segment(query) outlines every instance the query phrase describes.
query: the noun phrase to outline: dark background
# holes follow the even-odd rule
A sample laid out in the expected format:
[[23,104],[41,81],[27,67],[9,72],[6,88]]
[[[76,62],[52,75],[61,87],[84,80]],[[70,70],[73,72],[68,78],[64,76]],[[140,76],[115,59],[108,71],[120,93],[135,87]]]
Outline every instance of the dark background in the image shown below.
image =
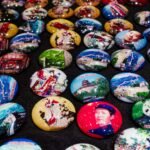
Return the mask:
[[[0,137],[0,144],[4,144],[3,143],[14,138],[28,138],[33,140],[41,146],[43,150],[63,150],[68,147],[74,144],[83,142],[84,143],[89,143],[94,145],[98,147],[102,150],[113,150],[114,144],[117,134],[108,138],[104,139],[96,139],[89,137],[81,132],[77,125],[76,120],[67,128],[63,130],[55,132],[47,132],[43,131],[35,126],[32,121],[31,114],[32,109],[35,103],[42,99],[42,98],[36,95],[30,90],[29,85],[30,78],[33,73],[42,67],[38,64],[38,57],[42,51],[49,49],[51,46],[49,42],[50,33],[45,30],[40,36],[41,38],[41,42],[40,47],[33,52],[28,54],[31,60],[29,68],[25,70],[20,74],[12,75],[19,83],[19,90],[18,95],[14,98],[13,102],[16,102],[22,105],[26,109],[27,113],[27,118],[25,123],[21,129],[14,135],[10,137]],[[63,71],[67,74],[69,80],[67,90],[60,95],[70,100],[75,106],[77,113],[83,104],[77,100],[71,95],[70,90],[70,84],[73,79],[78,75],[86,72],[81,70],[76,66],[75,61],[76,57],[81,51],[86,49],[82,41],[80,46],[71,51],[70,51],[73,57],[73,61],[71,65]],[[133,104],[130,104],[117,100],[110,92],[104,100],[114,105],[121,111],[123,118],[123,123],[119,133],[123,130],[132,127],[139,127],[132,121],[131,114],[131,109]],[[127,6],[129,13],[126,19],[130,21],[134,24],[134,29],[139,31],[142,33],[146,28],[139,25],[135,24],[134,19],[134,14],[139,11],[144,10],[150,10],[150,2],[148,5],[143,7]],[[150,63],[147,58],[146,53],[149,47],[150,49],[150,43],[145,48],[140,51],[146,58],[145,66],[140,70],[135,73],[142,75],[150,84]],[[97,72],[105,76],[110,81],[111,77],[121,71],[114,69],[110,64],[107,69]],[[21,18],[21,13],[24,9],[23,7],[22,10],[19,10],[20,14],[20,19],[12,23],[18,24],[18,26],[24,22]],[[96,18],[104,24],[107,20],[103,16],[101,12],[101,16]],[[120,49],[119,47],[115,46],[106,52],[110,54],[116,50]],[[68,20],[75,22],[79,18],[73,17]],[[51,1],[49,0],[49,4],[46,8],[47,10],[52,7]],[[53,18],[48,17],[44,20],[45,24]],[[101,10],[103,5],[96,6]],[[73,7],[73,9],[77,7],[75,4]]]

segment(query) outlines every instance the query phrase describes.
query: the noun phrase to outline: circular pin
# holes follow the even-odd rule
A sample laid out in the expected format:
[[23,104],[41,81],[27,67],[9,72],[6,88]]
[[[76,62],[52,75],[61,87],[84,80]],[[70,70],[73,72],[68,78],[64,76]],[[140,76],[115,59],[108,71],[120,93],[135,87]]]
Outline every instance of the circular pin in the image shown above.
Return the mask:
[[52,47],[57,48],[63,49],[66,50],[71,50],[76,48],[76,46],[79,46],[81,41],[81,38],[79,34],[73,31],[69,30],[61,30],[59,31],[58,31],[53,34],[52,35],[50,38],[50,43]]
[[14,97],[15,97],[18,92],[18,84],[16,80],[12,77],[7,75],[0,75],[0,88],[1,86],[0,91],[0,104],[6,103],[12,101]]
[[44,7],[48,5],[48,0],[26,0],[25,7],[26,8],[30,8],[36,6],[43,8]]
[[147,100],[140,101],[134,104],[132,108],[132,117],[135,122],[143,128],[148,129],[150,129],[150,99],[145,99]]
[[20,52],[12,52],[1,56],[0,59],[0,73],[14,74],[19,73],[25,69],[29,66],[30,58],[29,59],[28,55],[25,54]]
[[86,0],[88,1],[82,0],[76,0],[77,5],[82,6],[90,6],[88,5],[92,6],[96,6],[99,5],[101,0]]
[[112,92],[118,99],[123,101],[125,102],[132,103],[138,101],[143,100],[148,96],[150,92],[149,87],[149,85],[145,79],[141,76],[137,74],[131,73],[120,73],[116,75],[111,79],[111,88]]
[[25,138],[15,138],[17,139],[13,139],[5,143],[1,146],[0,147],[1,150],[7,150],[5,149],[9,150],[7,149],[11,150],[9,149],[13,150],[17,150],[15,149],[20,150],[28,150],[26,149],[31,150],[42,150],[42,148],[35,142],[29,139]]
[[119,135],[116,140],[114,147],[114,150],[118,150],[122,149],[127,150],[134,150],[132,149],[137,150],[148,150],[149,148],[150,143],[149,138],[150,138],[150,134],[149,130],[145,130],[140,128],[129,128],[124,130],[119,134]]
[[101,50],[97,49],[87,49],[83,51],[77,56],[76,61],[76,63],[79,68],[83,70],[95,71],[99,71],[103,69],[107,68],[107,67],[110,62],[110,58],[109,54]]
[[67,51],[65,51],[61,49],[57,49],[53,48],[54,49],[49,49],[42,52],[39,57],[39,62],[44,68],[47,67],[55,67],[61,69],[63,69],[67,67],[71,64],[72,60],[72,55]]
[[16,103],[8,103],[0,105],[0,121],[1,119],[0,126],[0,132],[1,130],[0,135],[3,136],[10,136],[16,133],[17,130],[20,129],[23,124],[25,120],[26,114],[25,109],[20,105]]
[[35,72],[31,77],[30,80],[30,87],[34,93],[42,97],[46,97],[52,95],[59,95],[65,91],[67,87],[67,82],[68,82],[66,74],[60,70],[56,68],[46,68]]
[[113,105],[106,102],[92,102],[94,103],[89,103],[83,106],[82,106],[77,115],[77,121],[78,125],[82,132],[83,132],[87,135],[96,138],[105,138],[116,133],[120,128],[122,124],[122,116],[119,110],[114,106]]
[[100,101],[98,100],[104,99],[109,92],[109,83],[107,79],[103,76],[101,74],[95,73],[85,73],[76,77],[72,82],[70,86],[71,93],[73,94],[75,98],[76,98],[82,102],[84,103],[89,102]]
[[135,51],[133,51],[129,49],[121,49],[123,50],[118,50],[112,53],[111,60],[111,64],[116,68],[117,68],[122,71],[129,71],[133,72],[138,70],[142,68],[143,67],[145,63],[145,59],[143,55]]
[[115,43],[114,39],[113,41],[113,36],[107,33],[108,32],[98,31],[93,31],[95,32],[90,32],[85,35],[83,41],[86,47],[91,48],[97,48],[101,50],[107,50],[113,47]]
[[32,117],[33,121],[37,127],[38,126],[41,129],[45,131],[56,131],[61,130],[69,126],[72,121],[73,123],[75,112],[75,108],[71,102],[65,98],[56,96],[50,96],[43,99],[36,103],[32,110]]
[[55,6],[59,6],[68,7],[74,6],[73,5],[75,2],[75,0],[60,0],[62,1],[58,0],[52,0],[52,4]]
[[145,37],[143,37],[141,33],[137,31],[133,30],[124,30],[126,31],[122,31],[118,33],[115,37],[116,44],[122,48],[130,49],[138,51],[142,49],[147,45],[147,41]]

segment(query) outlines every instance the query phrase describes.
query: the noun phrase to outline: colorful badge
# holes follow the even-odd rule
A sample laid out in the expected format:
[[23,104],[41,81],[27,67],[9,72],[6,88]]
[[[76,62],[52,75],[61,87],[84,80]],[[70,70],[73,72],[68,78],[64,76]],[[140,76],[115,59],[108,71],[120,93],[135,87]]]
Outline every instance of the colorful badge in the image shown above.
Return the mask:
[[32,110],[32,117],[33,121],[37,127],[38,126],[41,129],[45,131],[56,131],[61,130],[67,127],[73,122],[76,111],[74,106],[70,101],[65,98],[56,96],[50,96],[41,100],[36,103]]
[[128,13],[128,9],[124,6],[120,4],[115,2],[112,2],[108,4],[109,5],[104,6],[104,9],[103,7],[102,12],[105,18],[109,19],[120,18],[125,18],[126,17]]
[[73,16],[74,12],[73,9],[72,9],[68,7],[64,7],[59,5],[60,6],[56,6],[50,9],[49,8],[48,15],[49,17],[57,19],[60,18],[71,18],[69,17]]
[[127,20],[118,18],[116,19],[112,19],[106,22],[104,26],[104,27],[106,31],[107,32],[114,35],[122,31],[127,30],[133,30],[133,24]]
[[116,68],[117,68],[122,71],[129,71],[133,72],[138,70],[142,68],[143,67],[145,63],[145,59],[143,55],[135,51],[133,51],[129,49],[121,49],[123,50],[118,50],[112,53],[111,60],[111,64]]
[[20,52],[12,52],[1,56],[0,59],[0,73],[14,74],[19,73],[25,69],[29,66],[30,58],[29,59],[28,55],[25,54]]
[[44,21],[40,20],[36,20],[32,21],[28,21],[22,24],[19,28],[21,31],[35,33],[36,34],[40,34],[44,31],[45,25]]
[[42,8],[48,5],[48,0],[26,0],[25,7],[25,8],[29,8],[32,7],[37,6]]
[[128,128],[121,132],[116,140],[114,148],[114,150],[149,150],[150,142],[150,134],[149,130],[145,130],[140,128]]
[[66,74],[60,70],[55,68],[46,68],[35,72],[31,77],[30,80],[30,87],[34,93],[42,97],[46,97],[52,95],[59,95],[66,90],[67,86],[68,79],[67,78]]
[[21,33],[23,34],[18,34],[18,35],[11,39],[10,45],[10,49],[13,51],[24,52],[31,52],[35,50],[35,49],[39,47],[39,44],[41,41],[38,35],[37,34],[29,33]]
[[135,6],[144,6],[148,4],[150,2],[147,0],[129,0],[128,4]]
[[102,23],[99,21],[95,19],[87,18],[83,18],[78,20],[75,22],[76,31],[77,29],[80,33],[84,34],[87,33],[91,31],[98,31],[102,30]]
[[89,103],[83,106],[79,111],[77,115],[77,121],[78,125],[82,132],[83,132],[87,135],[96,138],[105,138],[116,133],[120,128],[122,124],[122,116],[119,110],[114,106],[113,105],[106,102],[92,102],[94,103]]
[[120,73],[116,75],[111,79],[111,88],[112,92],[118,99],[123,101],[126,102],[132,103],[138,101],[143,100],[148,96],[150,92],[149,89],[149,85],[145,79],[141,76],[137,74],[131,73]]
[[7,22],[8,20],[8,22],[16,20],[19,18],[19,14],[16,10],[10,9],[0,9],[0,22]]
[[39,62],[44,68],[47,67],[55,67],[61,69],[63,69],[67,67],[71,64],[72,60],[72,55],[67,51],[65,51],[61,49],[57,49],[53,48],[54,49],[49,49],[42,52],[39,57]]
[[116,36],[115,38],[116,44],[122,48],[130,49],[138,51],[142,49],[147,45],[147,41],[145,37],[143,37],[141,33],[137,31],[133,30],[124,30],[126,31],[119,32]]
[[25,109],[20,105],[16,103],[8,103],[0,105],[0,121],[1,119],[0,126],[0,135],[3,136],[10,136],[16,133],[17,129],[18,131],[25,121],[26,115]]
[[69,30],[60,30],[58,31],[53,34],[52,35],[50,38],[50,43],[52,47],[57,48],[63,49],[66,50],[71,50],[76,48],[76,46],[79,46],[81,41],[81,38],[79,34],[73,31]]
[[150,129],[150,99],[145,99],[147,100],[140,101],[134,104],[132,110],[132,117],[135,122],[143,128],[148,129]]
[[25,3],[25,0],[12,0],[14,1],[10,0],[2,0],[1,3],[1,5],[5,8],[14,8],[23,7]]
[[83,70],[95,71],[99,71],[103,69],[107,68],[107,67],[110,62],[110,58],[109,54],[101,50],[97,49],[87,49],[83,51],[77,56],[76,61],[76,63],[79,68]]
[[135,14],[135,20],[137,24],[138,22],[138,24],[146,27],[150,27],[150,11],[141,11]]
[[76,98],[82,102],[84,103],[89,102],[100,101],[98,100],[104,99],[109,92],[109,83],[107,79],[103,76],[101,74],[95,73],[85,73],[76,77],[72,82],[70,86],[71,93],[73,94],[75,98]]
[[15,138],[17,139],[13,139],[5,143],[1,146],[0,145],[0,150],[42,150],[42,148],[35,142],[29,139],[23,138]]
[[86,6],[81,6],[76,8],[74,12],[74,15],[78,18],[93,18],[94,19],[99,17],[100,15],[100,10],[97,8],[93,6],[88,6],[90,5]]
[[13,100],[13,99],[16,95],[18,91],[18,84],[16,80],[12,77],[7,75],[0,75],[0,104],[6,103],[12,100]]
[[144,29],[143,36],[147,38],[148,41],[150,41],[150,28],[147,28],[145,31]]
[[62,1],[58,0],[52,0],[52,4],[55,6],[60,6],[67,7],[71,7],[75,2],[75,0],[60,0]]
[[101,150],[93,145],[85,143],[78,143],[80,144],[75,144],[71,146],[64,150]]
[[91,48],[97,48],[101,50],[107,50],[113,47],[115,43],[114,39],[113,41],[113,36],[107,33],[108,32],[98,31],[93,31],[95,32],[90,32],[85,35],[83,41],[86,47]]
[[48,24],[46,26],[47,31],[51,33],[54,33],[58,31],[63,29],[64,30],[74,30],[74,23],[71,22],[71,21],[64,19],[55,19],[53,20],[48,22]]
[[101,0],[76,0],[76,4],[80,6],[87,6],[92,5],[90,6],[95,6],[99,5]]
[[22,14],[22,16],[23,20],[28,21],[39,20],[44,19],[47,15],[47,10],[43,8],[36,6],[35,7],[31,7],[24,10]]

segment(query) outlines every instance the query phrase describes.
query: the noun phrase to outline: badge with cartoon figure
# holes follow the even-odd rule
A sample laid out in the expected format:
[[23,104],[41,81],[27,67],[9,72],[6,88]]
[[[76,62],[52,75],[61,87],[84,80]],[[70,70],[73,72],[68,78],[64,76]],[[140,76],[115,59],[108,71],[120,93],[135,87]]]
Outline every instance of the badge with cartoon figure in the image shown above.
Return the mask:
[[115,37],[116,44],[122,48],[125,48],[134,50],[138,51],[142,49],[147,45],[147,41],[145,37],[143,36],[142,35],[140,32],[133,30],[124,30],[126,31],[122,31],[118,33]]
[[109,83],[107,79],[103,76],[101,74],[95,73],[85,73],[76,77],[72,82],[70,86],[71,93],[79,100],[84,103],[89,102],[99,101],[100,100],[105,98],[105,97],[109,92]]
[[30,87],[34,93],[42,97],[46,97],[52,95],[59,95],[66,90],[67,86],[67,82],[68,82],[66,74],[62,71],[56,68],[54,68],[50,67],[52,68],[47,68],[37,71],[31,76],[30,81]]
[[51,47],[63,49],[66,50],[70,50],[75,49],[75,47],[80,45],[81,39],[80,35],[74,31],[68,30],[62,30],[58,31],[53,34],[52,35],[50,38],[50,44],[53,46]]
[[80,109],[77,115],[77,121],[78,125],[82,132],[83,132],[87,135],[96,138],[105,138],[110,136],[116,133],[120,128],[122,124],[122,116],[119,110],[114,106],[113,105],[106,102],[93,102],[85,105]]
[[20,129],[20,128],[23,124],[25,120],[26,114],[25,109],[20,105],[16,103],[8,103],[0,105],[0,136],[10,136],[16,133],[17,130]]
[[65,98],[57,96],[50,96],[43,99],[36,103],[32,110],[32,117],[33,121],[37,127],[38,126],[41,129],[45,131],[56,131],[61,130],[69,126],[72,121],[73,123],[75,112],[75,108],[71,102]]
[[95,32],[90,32],[85,35],[83,41],[86,47],[91,48],[97,48],[101,50],[107,50],[113,47],[115,43],[114,39],[113,41],[113,36],[107,33],[108,32],[98,31],[93,31]]
[[71,146],[64,150],[101,150],[93,145],[85,143],[78,143],[80,144],[75,144]]
[[1,146],[0,145],[0,150],[42,150],[42,148],[35,142],[29,139],[25,138],[15,138],[17,139],[13,139],[5,143]]
[[128,13],[128,9],[124,6],[120,4],[115,2],[112,2],[108,4],[109,5],[104,6],[104,9],[103,7],[102,12],[105,18],[109,19],[120,18],[125,18],[126,17]]
[[150,129],[150,99],[145,99],[147,100],[140,101],[134,104],[132,110],[132,117],[135,122],[143,128],[148,129]]
[[114,147],[114,150],[149,150],[150,148],[150,134],[149,130],[145,130],[141,128],[130,128],[123,130],[119,135],[116,140]]
[[138,101],[143,100],[148,97],[150,92],[149,87],[149,85],[147,81],[141,76],[137,74],[133,73],[120,73],[112,77],[110,84],[111,83],[110,87],[111,86],[112,93],[120,100],[124,101],[125,102],[132,103]]

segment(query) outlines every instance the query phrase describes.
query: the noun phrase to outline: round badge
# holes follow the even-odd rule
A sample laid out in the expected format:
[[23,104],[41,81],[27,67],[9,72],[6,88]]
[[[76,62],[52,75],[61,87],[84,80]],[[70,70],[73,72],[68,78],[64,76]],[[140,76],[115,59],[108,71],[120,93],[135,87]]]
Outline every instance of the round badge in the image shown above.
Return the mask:
[[23,26],[22,24],[19,28],[21,31],[35,33],[36,34],[40,34],[44,31],[45,25],[44,21],[40,20],[35,20],[33,21],[28,21],[24,23],[23,22]]
[[14,8],[23,7],[25,3],[25,0],[12,0],[14,1],[10,0],[2,0],[1,3],[1,5],[5,8]]
[[52,47],[57,48],[63,49],[66,50],[70,50],[75,49],[75,47],[80,45],[81,39],[80,35],[77,33],[73,31],[69,30],[61,30],[59,31],[58,31],[53,34],[52,35],[50,38],[50,43]]
[[133,30],[133,24],[127,20],[116,18],[118,19],[112,19],[106,22],[104,26],[104,27],[106,31],[107,32],[114,35],[122,31],[127,30]]
[[143,100],[148,96],[150,92],[149,87],[149,85],[145,79],[141,76],[137,74],[131,73],[120,73],[116,75],[111,79],[111,88],[112,92],[118,99],[123,101],[126,102],[132,103],[136,101]]
[[143,128],[148,129],[150,129],[150,99],[147,99],[143,101],[139,101],[133,105],[132,112],[132,116],[133,120]]
[[147,38],[148,41],[150,41],[150,28],[147,28],[145,31],[144,29],[143,36]]
[[48,22],[48,24],[46,26],[47,31],[51,33],[54,33],[62,29],[65,30],[74,30],[74,25],[71,21],[64,19],[55,19],[53,20]]
[[60,0],[62,1],[58,0],[52,0],[52,4],[55,6],[60,6],[67,7],[71,7],[75,2],[75,0]]
[[0,145],[0,150],[17,150],[15,149],[20,150],[42,150],[42,148],[35,142],[29,139],[23,138],[15,138],[17,139],[13,139],[5,143],[1,146]]
[[109,19],[120,18],[125,18],[126,17],[128,13],[128,9],[124,6],[120,4],[115,2],[112,2],[107,5],[105,7],[104,5],[104,9],[103,7],[102,12],[105,17],[105,18]]
[[44,68],[47,67],[55,67],[61,69],[63,69],[67,67],[71,64],[72,60],[72,55],[67,51],[65,51],[61,49],[57,49],[53,48],[55,49],[49,49],[45,51],[42,52],[39,57],[39,62]]
[[116,68],[120,69],[122,71],[129,71],[133,72],[138,70],[142,68],[143,67],[145,63],[145,59],[142,54],[139,53],[135,51],[133,51],[129,49],[121,49],[123,50],[119,50],[112,53],[111,60],[111,64]]
[[92,5],[90,6],[95,6],[99,5],[101,0],[76,0],[77,5],[82,6],[87,6]]
[[150,140],[149,142],[150,138],[150,134],[149,130],[145,130],[140,128],[128,128],[121,132],[116,140],[114,148],[114,150],[122,150],[120,149],[127,150],[149,150]]
[[102,23],[95,19],[87,18],[83,18],[78,20],[75,22],[76,31],[77,29],[80,33],[84,34],[87,33],[91,31],[98,31],[102,29]]
[[142,11],[135,14],[135,20],[137,24],[138,22],[138,24],[146,27],[150,27],[150,11]]
[[128,4],[135,6],[144,6],[148,4],[150,2],[147,0],[129,0]]
[[8,53],[0,57],[0,73],[5,73],[9,74],[10,73],[12,74],[19,73],[25,69],[29,66],[30,58],[26,54],[18,52],[10,52],[12,53]]
[[37,6],[42,8],[48,5],[48,0],[26,0],[25,7],[25,8],[29,8],[32,7]]
[[77,115],[77,121],[78,125],[82,132],[83,132],[87,135],[96,138],[105,138],[116,133],[120,128],[122,124],[122,116],[119,110],[114,106],[113,105],[106,102],[92,102],[94,103],[89,103],[83,106],[79,111]]
[[32,110],[32,117],[33,121],[37,127],[38,126],[41,129],[45,131],[56,131],[61,130],[69,126],[72,121],[73,123],[75,112],[75,108],[71,102],[65,98],[56,96],[50,96],[43,99],[36,103]]
[[47,10],[43,8],[36,6],[37,7],[32,7],[28,8],[23,11],[22,16],[23,20],[28,21],[39,20],[44,19],[47,15]]
[[7,75],[0,75],[0,104],[6,103],[12,100],[13,100],[13,99],[16,95],[18,91],[18,84],[16,80],[12,77]]
[[71,146],[64,150],[101,150],[93,145],[85,143],[77,143],[79,144],[75,144]]
[[86,47],[91,48],[97,48],[101,50],[107,50],[113,47],[115,42],[113,39],[113,36],[107,33],[108,32],[98,31],[93,31],[95,32],[90,32],[85,35],[83,40]]
[[109,54],[101,50],[97,49],[88,49],[83,51],[77,56],[76,61],[77,65],[80,69],[85,70],[95,71],[99,71],[103,69],[107,68],[107,67],[110,62],[110,58]]
[[3,35],[0,35],[0,54],[3,52],[8,50],[9,41],[7,37],[6,39]]
[[16,103],[8,103],[0,105],[0,121],[1,119],[0,126],[0,132],[1,130],[0,135],[3,136],[10,136],[16,133],[17,130],[20,129],[20,128],[23,124],[25,120],[26,114],[25,109],[20,105]]
[[84,103],[89,102],[100,101],[98,100],[104,99],[109,92],[109,83],[107,79],[103,76],[101,74],[95,73],[85,73],[76,77],[72,82],[70,86],[71,93],[79,100]]
[[7,22],[8,20],[8,22],[16,20],[19,18],[19,14],[16,10],[10,9],[0,9],[0,22]]
[[0,34],[4,36],[6,38],[10,38],[16,35],[18,31],[18,27],[16,25],[9,22],[1,22],[0,25]]
[[58,19],[59,18],[71,18],[69,17],[73,16],[74,12],[73,9],[72,9],[68,7],[64,7],[59,5],[60,6],[56,6],[50,9],[49,8],[48,15],[49,17]]
[[100,15],[100,10],[97,8],[93,6],[79,6],[81,7],[77,7],[74,12],[75,14],[74,15],[79,18],[93,18],[94,19],[99,17]]
[[138,51],[142,49],[147,45],[147,41],[145,37],[143,37],[141,33],[137,31],[133,30],[124,30],[126,31],[122,31],[117,34],[115,38],[116,44],[122,48],[130,49]]
[[10,46],[10,48],[11,50],[17,52],[15,51],[22,52],[30,52],[34,50],[39,47],[39,44],[41,41],[38,35],[37,34],[29,33],[21,33],[23,34],[18,34],[18,35],[11,39]]
[[68,79],[67,81],[67,77],[65,73],[58,69],[54,68],[46,68],[35,72],[31,77],[30,80],[30,87],[34,93],[42,97],[46,97],[52,95],[59,95],[66,90]]
[[109,4],[110,2],[114,2],[122,4],[126,4],[129,0],[102,0],[102,3],[105,4]]

